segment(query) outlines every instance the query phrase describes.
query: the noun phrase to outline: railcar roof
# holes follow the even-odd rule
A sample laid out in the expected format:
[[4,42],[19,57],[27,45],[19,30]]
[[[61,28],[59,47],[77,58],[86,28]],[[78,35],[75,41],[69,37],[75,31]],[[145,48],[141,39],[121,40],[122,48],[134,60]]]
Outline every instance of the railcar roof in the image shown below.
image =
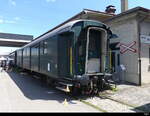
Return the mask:
[[106,25],[101,22],[94,20],[80,19],[78,20],[71,21],[67,23],[62,26],[61,26],[54,30],[52,28],[52,31],[49,31],[44,34],[43,35],[38,37],[28,44],[24,46],[21,48],[19,49],[22,49],[29,46],[33,45],[43,40],[44,40],[49,37],[55,35],[53,34],[59,33],[57,34],[64,32],[71,30],[71,29],[76,23],[84,21],[92,21],[103,24],[104,25]]

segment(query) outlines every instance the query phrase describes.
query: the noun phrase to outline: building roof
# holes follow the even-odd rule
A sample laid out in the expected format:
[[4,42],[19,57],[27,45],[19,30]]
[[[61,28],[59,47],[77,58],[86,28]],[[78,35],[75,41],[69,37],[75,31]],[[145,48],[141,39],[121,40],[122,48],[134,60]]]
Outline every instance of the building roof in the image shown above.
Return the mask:
[[0,33],[0,38],[7,39],[21,40],[30,40],[30,42],[33,38],[33,36],[31,35],[24,35],[18,34],[4,33]]
[[150,9],[148,9],[141,7],[137,6],[139,7],[136,7],[134,8],[121,13],[110,18],[105,20],[104,22],[108,22],[114,20],[123,16],[124,16],[134,13],[139,12],[141,12],[139,11],[144,12],[149,15],[150,11]]
[[19,47],[24,45],[30,42],[33,38],[33,36],[29,35],[14,34],[6,33],[0,33],[0,46],[6,46],[11,47],[9,46],[14,47]]

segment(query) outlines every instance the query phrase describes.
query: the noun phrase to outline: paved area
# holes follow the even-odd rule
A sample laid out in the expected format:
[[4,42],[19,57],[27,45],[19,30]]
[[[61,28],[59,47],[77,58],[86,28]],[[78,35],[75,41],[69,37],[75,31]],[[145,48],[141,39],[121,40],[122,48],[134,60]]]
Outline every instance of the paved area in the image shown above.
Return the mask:
[[[30,77],[32,76],[22,74],[18,74],[11,72],[7,73],[3,71],[4,72],[0,72],[0,92],[1,90],[0,99],[0,112],[141,112],[141,110],[150,112],[150,85],[146,85],[141,87],[130,85],[125,84],[119,85],[117,86],[117,90],[116,92],[110,91],[105,91],[103,94],[115,100],[108,99],[104,97],[100,97],[88,98],[84,99],[84,101],[93,105],[103,110],[99,110],[84,103],[77,100],[75,100],[71,98],[63,92],[61,92],[53,88],[47,87],[46,84],[37,79],[33,78]],[[69,103],[64,104],[64,102],[65,98],[68,102]],[[121,103],[115,101],[120,101],[125,103],[126,104]]]
[[[8,73],[4,72],[0,72],[0,112],[101,112],[79,101],[75,100],[73,100],[68,96],[61,92],[54,89],[48,87],[43,83],[39,80],[32,78],[31,78],[28,76],[18,74],[12,73],[14,72]],[[68,104],[63,103],[66,98],[68,102]]]

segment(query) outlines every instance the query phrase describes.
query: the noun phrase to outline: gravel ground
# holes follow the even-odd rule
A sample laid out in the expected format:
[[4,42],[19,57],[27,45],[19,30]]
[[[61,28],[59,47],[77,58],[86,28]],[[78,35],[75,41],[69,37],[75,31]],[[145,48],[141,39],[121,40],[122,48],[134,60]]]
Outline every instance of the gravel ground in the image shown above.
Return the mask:
[[90,102],[90,103],[99,107],[102,109],[103,109],[107,112],[114,112],[112,113],[117,112],[121,113],[119,112],[123,113],[121,112],[126,112],[127,113],[128,112],[133,113],[137,111],[136,109],[136,111],[132,109],[134,108],[131,107],[126,105],[113,101],[109,99],[104,99],[96,97],[90,99],[88,99],[84,101]]
[[109,97],[113,98],[113,99],[121,101],[130,105],[134,106],[136,108],[132,108],[133,110],[140,109],[145,111],[150,112],[150,84],[145,86],[139,87],[140,86],[126,85],[122,84],[124,85],[119,85],[117,86],[118,90],[118,91],[114,93],[109,95]]
[[[103,109],[108,112],[150,112],[150,85],[145,85],[141,87],[127,84],[120,84],[122,85],[117,85],[117,91],[115,92],[109,90],[105,91],[101,94],[104,97],[98,97],[90,98],[86,100],[85,101],[90,103]],[[109,98],[111,99],[108,99]]]

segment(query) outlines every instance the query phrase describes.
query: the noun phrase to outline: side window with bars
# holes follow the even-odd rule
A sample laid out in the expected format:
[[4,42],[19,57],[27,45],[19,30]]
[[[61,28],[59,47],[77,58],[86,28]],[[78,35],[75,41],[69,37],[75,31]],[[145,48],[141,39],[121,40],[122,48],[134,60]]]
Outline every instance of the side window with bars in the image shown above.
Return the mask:
[[48,53],[47,50],[47,42],[45,40],[43,43],[43,54],[47,54]]

